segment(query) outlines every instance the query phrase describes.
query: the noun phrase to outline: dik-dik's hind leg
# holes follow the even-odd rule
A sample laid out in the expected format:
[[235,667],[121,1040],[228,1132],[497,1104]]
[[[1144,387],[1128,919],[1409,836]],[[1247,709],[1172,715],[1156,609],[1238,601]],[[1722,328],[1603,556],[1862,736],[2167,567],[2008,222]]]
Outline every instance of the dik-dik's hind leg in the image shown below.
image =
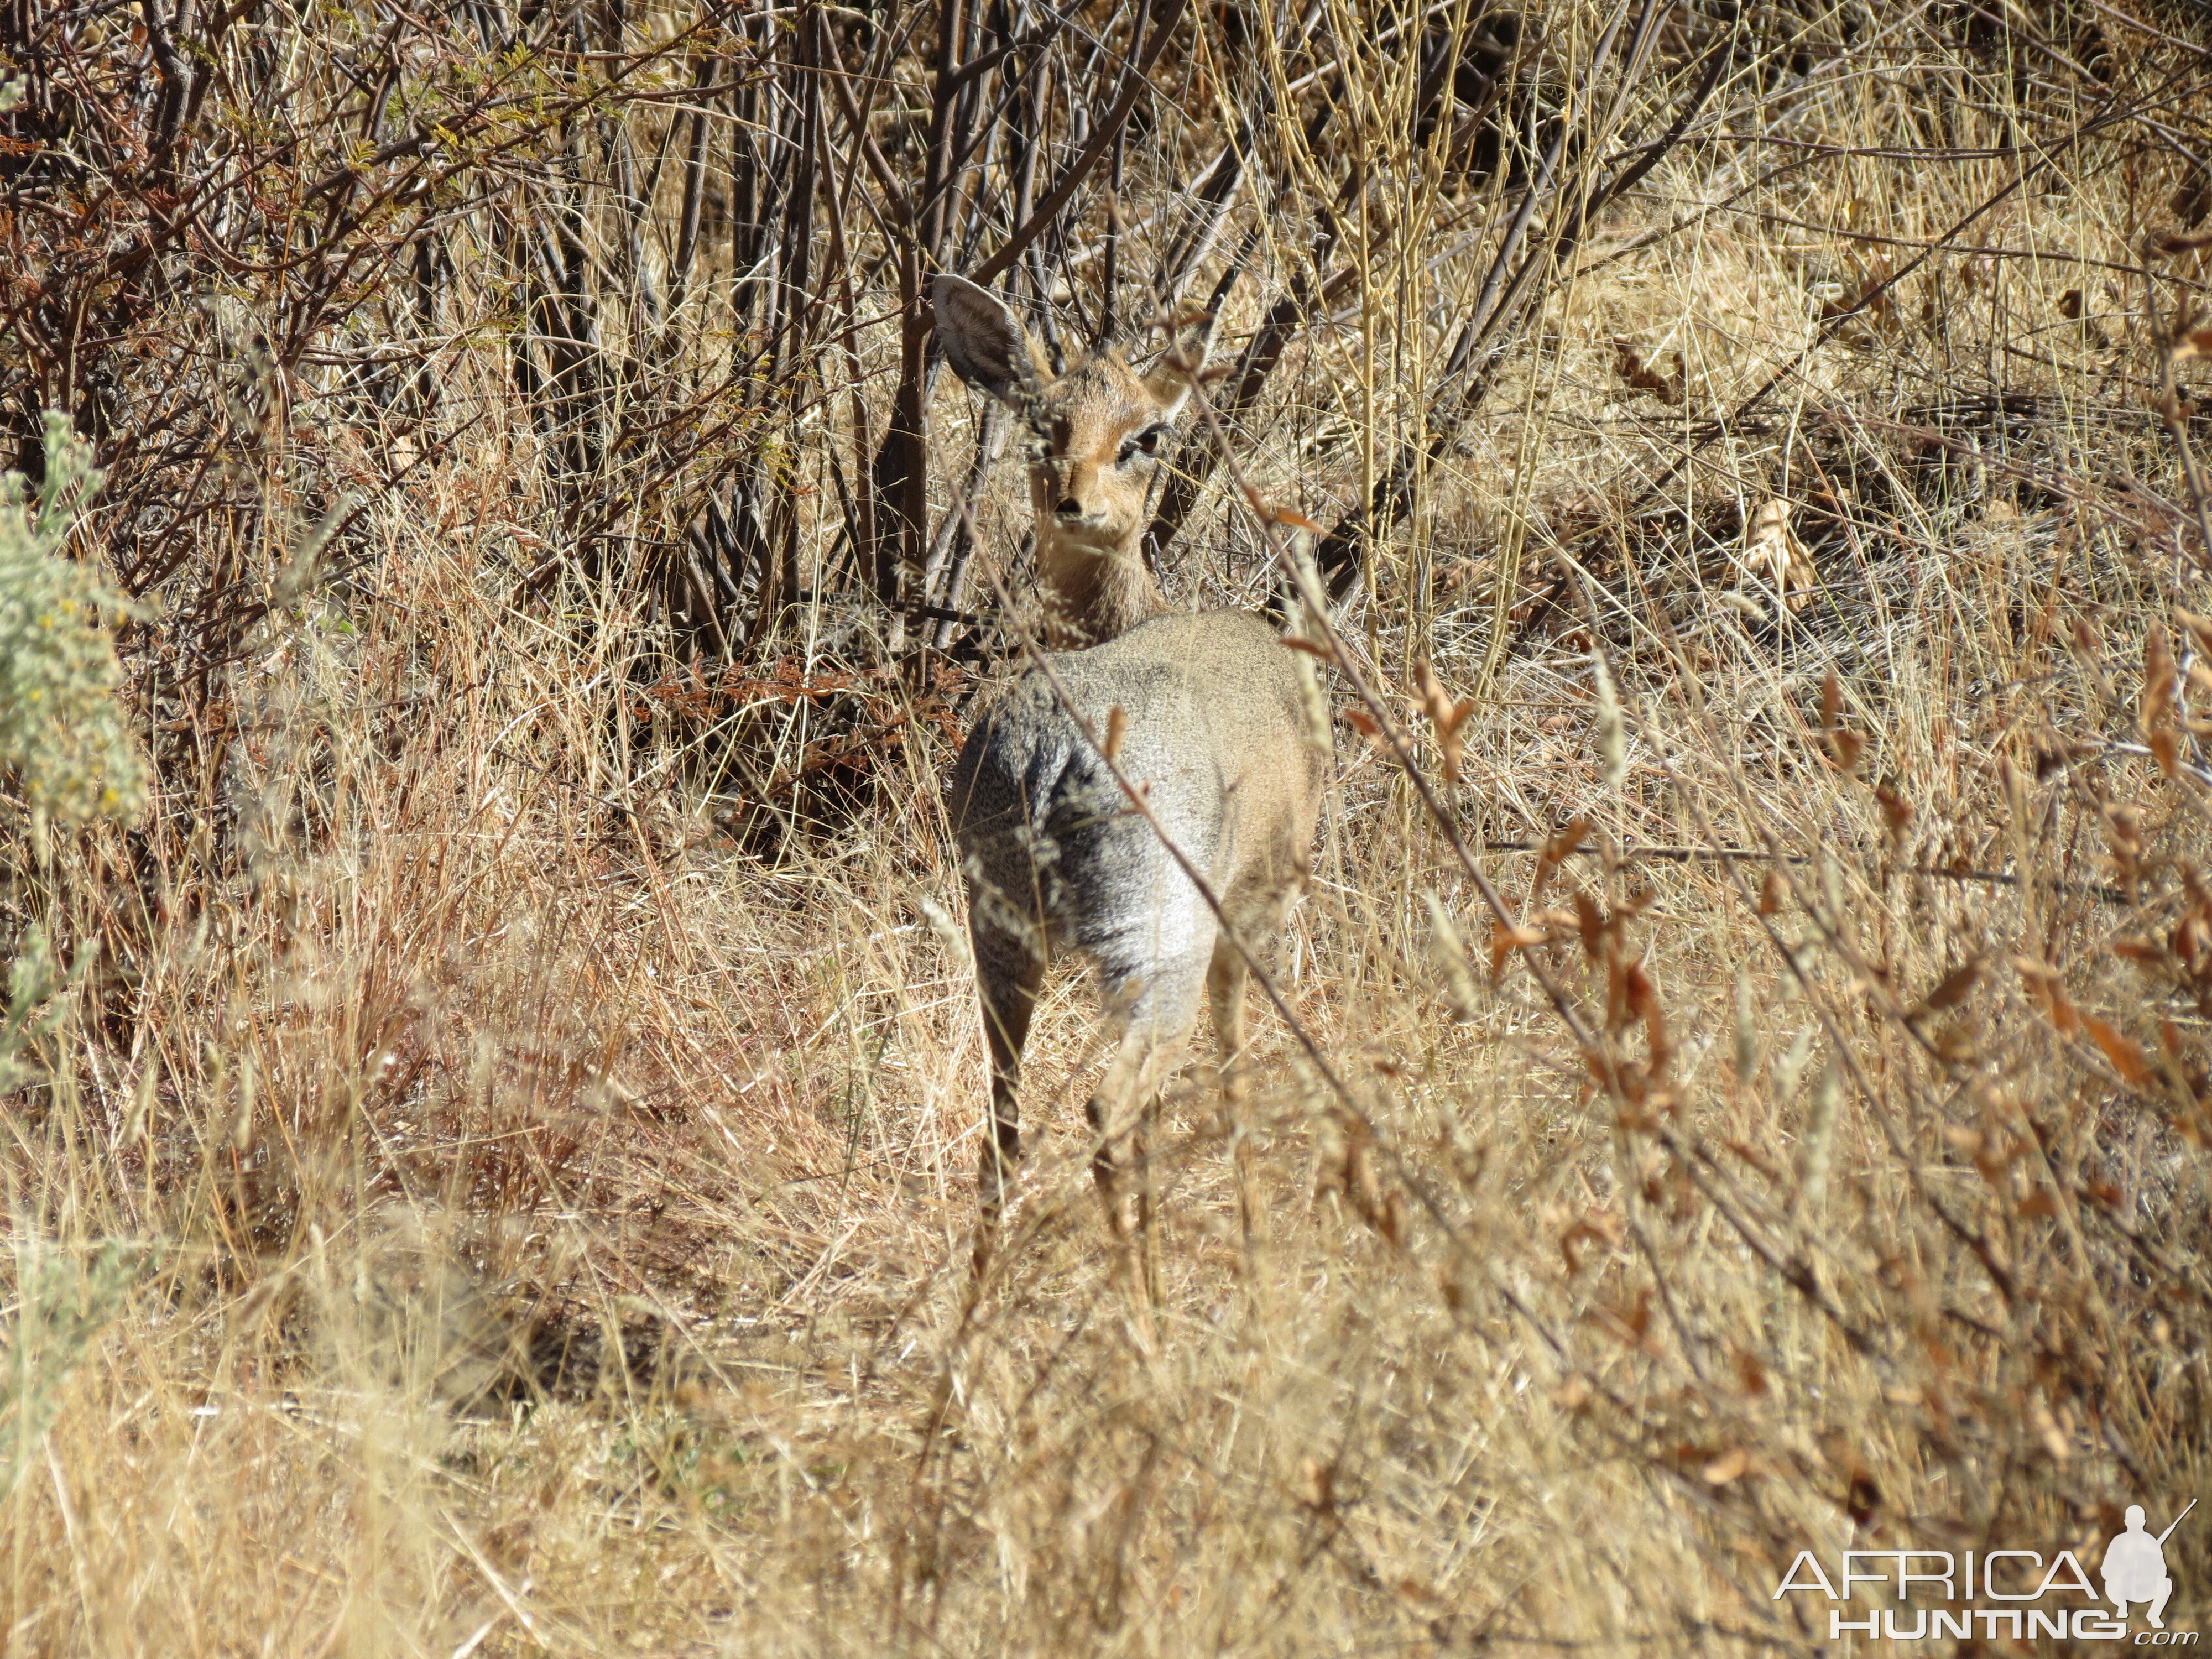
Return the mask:
[[1150,1235],[1152,1181],[1146,1131],[1161,1083],[1178,1060],[1186,1033],[1164,1034],[1146,1024],[1128,1026],[1085,1110],[1096,1139],[1091,1164],[1121,1267],[1133,1297],[1142,1305],[1158,1305],[1162,1293]]
[[1216,944],[1207,971],[1206,984],[1219,1049],[1218,1077],[1224,1097],[1232,1106],[1242,1100],[1244,1092],[1243,1053],[1248,1040],[1244,1000],[1249,974],[1244,957],[1224,934]]
[[991,1066],[991,1115],[981,1141],[980,1158],[978,1261],[980,1266],[989,1233],[1000,1216],[1006,1188],[1019,1156],[1018,1091],[1023,1051],[1046,963],[1030,940],[1006,933],[971,927],[971,939]]
[[[1170,963],[1156,968],[1152,983],[1139,988],[1132,980],[1108,994],[1108,1015],[1121,1032],[1115,1052],[1085,1109],[1096,1138],[1091,1166],[1110,1228],[1131,1279],[1131,1288],[1153,1304],[1161,1300],[1157,1267],[1149,1243],[1152,1178],[1145,1134],[1162,1082],[1177,1062],[1194,1019],[1203,968],[1194,963]],[[1128,1178],[1133,1164],[1140,1180],[1133,1196]],[[1142,1243],[1141,1253],[1130,1249],[1133,1240]],[[1129,1214],[1133,1195],[1138,1212]]]
[[1206,989],[1219,1048],[1218,1078],[1223,1097],[1223,1121],[1235,1171],[1243,1240],[1248,1257],[1265,1234],[1265,1214],[1258,1190],[1254,1146],[1244,1109],[1246,1090],[1243,1052],[1248,1042],[1245,1007],[1249,969],[1245,957],[1225,935],[1217,942],[1206,975]]

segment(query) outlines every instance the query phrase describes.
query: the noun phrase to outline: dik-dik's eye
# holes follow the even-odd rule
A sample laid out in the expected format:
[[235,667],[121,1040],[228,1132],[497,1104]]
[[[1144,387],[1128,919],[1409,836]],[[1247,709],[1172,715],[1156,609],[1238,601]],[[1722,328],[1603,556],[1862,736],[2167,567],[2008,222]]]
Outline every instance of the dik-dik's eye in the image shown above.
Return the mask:
[[1160,445],[1166,431],[1164,427],[1154,426],[1124,441],[1117,459],[1120,464],[1126,465],[1139,454],[1148,459],[1157,459]]

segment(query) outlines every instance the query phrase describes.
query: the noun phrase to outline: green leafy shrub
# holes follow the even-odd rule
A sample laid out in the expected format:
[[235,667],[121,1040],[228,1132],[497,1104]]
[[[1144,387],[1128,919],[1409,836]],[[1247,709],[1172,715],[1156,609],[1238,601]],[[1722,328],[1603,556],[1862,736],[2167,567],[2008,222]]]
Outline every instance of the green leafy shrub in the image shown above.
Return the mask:
[[50,411],[46,419],[46,477],[35,490],[20,473],[0,474],[0,768],[14,772],[35,826],[76,824],[95,816],[135,817],[144,794],[144,771],[113,693],[122,676],[112,639],[100,620],[101,610],[133,613],[130,602],[63,550],[68,535],[100,483],[87,447],[74,436],[65,416]]

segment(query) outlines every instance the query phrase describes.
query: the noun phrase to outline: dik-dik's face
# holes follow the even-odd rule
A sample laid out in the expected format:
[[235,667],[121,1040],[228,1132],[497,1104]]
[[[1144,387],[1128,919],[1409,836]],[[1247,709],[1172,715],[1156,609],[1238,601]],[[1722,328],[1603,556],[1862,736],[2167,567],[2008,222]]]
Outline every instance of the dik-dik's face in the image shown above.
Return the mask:
[[933,290],[936,329],[948,362],[965,381],[1000,398],[1021,417],[1029,435],[1033,500],[1040,539],[1103,553],[1133,553],[1143,530],[1164,441],[1188,393],[1204,333],[1177,343],[1145,374],[1133,369],[1118,348],[1097,353],[1055,379],[1028,332],[994,295],[949,274],[937,278]]
[[1100,355],[1042,387],[1024,412],[1030,441],[1032,497],[1040,530],[1048,527],[1062,540],[1107,552],[1133,546],[1144,528],[1159,462],[1181,393],[1134,373],[1116,352]]

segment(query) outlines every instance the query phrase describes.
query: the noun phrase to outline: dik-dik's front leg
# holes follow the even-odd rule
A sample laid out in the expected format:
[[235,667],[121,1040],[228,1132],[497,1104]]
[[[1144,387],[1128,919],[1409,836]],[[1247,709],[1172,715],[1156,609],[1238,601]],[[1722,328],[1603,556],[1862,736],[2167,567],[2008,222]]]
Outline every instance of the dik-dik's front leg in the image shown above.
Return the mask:
[[979,1271],[984,1265],[1019,1153],[1018,1093],[1022,1055],[1046,963],[1030,940],[971,922],[970,936],[991,1066],[991,1112],[982,1136],[979,1163],[979,1221],[975,1262]]

